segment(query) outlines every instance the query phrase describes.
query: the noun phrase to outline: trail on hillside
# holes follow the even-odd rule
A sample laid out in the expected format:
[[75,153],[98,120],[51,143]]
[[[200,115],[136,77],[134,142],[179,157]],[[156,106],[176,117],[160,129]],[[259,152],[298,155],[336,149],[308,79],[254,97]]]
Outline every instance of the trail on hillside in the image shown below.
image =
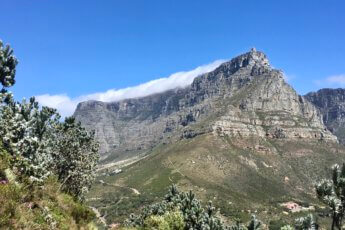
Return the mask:
[[105,227],[107,227],[107,225],[105,217],[106,216],[102,216],[98,209],[94,207],[91,206],[89,207],[93,210],[96,215],[96,216]]
[[104,182],[102,183],[109,186],[124,188],[126,189],[130,189],[134,194],[139,195],[141,194],[137,189],[129,187],[116,184],[112,184]]
[[101,165],[100,164],[96,170],[97,172],[103,170],[117,166],[118,168],[122,168],[128,166],[137,162],[147,157],[146,153],[133,157],[123,160],[109,163]]

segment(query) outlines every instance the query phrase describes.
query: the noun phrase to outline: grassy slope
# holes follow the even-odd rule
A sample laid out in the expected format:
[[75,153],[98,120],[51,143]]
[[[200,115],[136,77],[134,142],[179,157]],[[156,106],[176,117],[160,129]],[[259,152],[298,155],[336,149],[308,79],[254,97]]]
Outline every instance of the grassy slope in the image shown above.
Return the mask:
[[[89,195],[91,205],[97,207],[105,216],[109,223],[122,221],[131,212],[135,212],[144,205],[161,199],[169,185],[176,183],[183,190],[191,189],[204,201],[213,200],[214,204],[219,207],[222,215],[227,219],[233,220],[237,217],[247,222],[250,212],[255,212],[267,223],[269,219],[279,219],[283,210],[278,204],[284,201],[294,200],[302,203],[319,205],[315,199],[313,188],[313,182],[328,175],[327,167],[337,162],[343,162],[345,158],[345,150],[338,145],[315,141],[307,143],[300,141],[293,142],[277,141],[267,141],[260,139],[243,139],[231,140],[227,138],[216,137],[210,134],[205,134],[192,139],[182,140],[174,144],[162,145],[155,148],[149,157],[125,168],[123,173],[112,176],[105,176],[98,178],[106,184],[96,183]],[[293,219],[296,215],[290,215],[283,218],[289,221]],[[140,195],[134,193],[131,188],[138,189]]]
[[[85,205],[75,201],[72,197],[59,191],[60,184],[53,178],[48,179],[42,186],[34,185],[25,181],[25,179],[19,183],[13,175],[6,183],[0,185],[0,229],[54,229],[53,226],[57,229],[97,229],[93,223],[95,216],[92,210]],[[0,180],[4,180],[6,175],[5,171],[10,172],[8,168],[8,155],[2,150],[0,145]]]

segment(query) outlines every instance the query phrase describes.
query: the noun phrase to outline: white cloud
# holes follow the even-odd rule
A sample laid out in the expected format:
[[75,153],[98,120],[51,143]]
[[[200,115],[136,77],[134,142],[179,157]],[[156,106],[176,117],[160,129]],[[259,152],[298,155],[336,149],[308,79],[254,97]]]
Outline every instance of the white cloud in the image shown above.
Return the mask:
[[58,110],[62,117],[64,117],[72,115],[76,107],[81,100],[80,101],[79,97],[75,98],[72,99],[65,94],[52,95],[48,94],[44,94],[42,95],[35,96],[35,97],[40,104],[40,105],[44,106],[48,106],[54,108]]
[[326,77],[328,78],[315,80],[313,81],[317,86],[324,87],[345,87],[345,74],[339,74],[341,75],[337,75]]
[[185,87],[189,85],[193,82],[194,78],[204,73],[212,71],[226,60],[217,60],[212,63],[200,66],[192,70],[188,71],[178,72],[170,75],[169,77],[156,79],[136,86],[120,89],[110,89],[105,92],[100,92],[87,95],[82,95],[74,98],[70,98],[67,94],[62,94],[52,95],[48,94],[40,95],[36,96],[37,101],[42,105],[52,107],[57,109],[63,117],[72,115],[78,103],[83,101],[90,100],[96,100],[105,102],[109,102],[118,101],[124,99],[148,96],[148,95],[156,93],[163,92],[167,90],[177,88],[177,87],[181,88]]
[[345,74],[340,75],[332,76],[331,76],[327,78],[326,79],[327,82],[332,85],[337,85],[342,87],[345,86]]

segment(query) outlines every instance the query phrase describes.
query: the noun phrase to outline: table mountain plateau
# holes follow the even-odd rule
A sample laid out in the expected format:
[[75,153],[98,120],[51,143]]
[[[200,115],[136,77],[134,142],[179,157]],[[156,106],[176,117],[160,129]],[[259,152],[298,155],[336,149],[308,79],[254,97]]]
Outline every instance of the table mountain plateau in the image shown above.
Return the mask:
[[141,98],[128,99],[117,102],[106,103],[97,101],[87,101],[79,104],[74,115],[87,129],[94,129],[101,146],[102,158],[119,159],[124,158],[147,151],[159,143],[175,141],[181,138],[190,138],[203,133],[213,133],[214,135],[234,137],[248,137],[252,136],[281,139],[315,139],[336,142],[337,138],[330,133],[324,125],[320,114],[313,105],[295,92],[284,80],[283,73],[270,67],[266,54],[252,49],[251,51],[235,58],[223,64],[213,71],[200,76],[195,79],[191,86],[181,89],[175,89]]

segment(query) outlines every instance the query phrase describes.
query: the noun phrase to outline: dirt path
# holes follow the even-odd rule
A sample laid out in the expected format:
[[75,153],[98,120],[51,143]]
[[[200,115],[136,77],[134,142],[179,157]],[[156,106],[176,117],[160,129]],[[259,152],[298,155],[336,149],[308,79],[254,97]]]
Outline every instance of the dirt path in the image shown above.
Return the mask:
[[129,188],[137,195],[140,195],[140,193],[137,189],[133,188]]
[[90,207],[94,212],[96,215],[96,216],[105,227],[107,227],[106,220],[105,221],[105,216],[102,216],[98,209],[94,207],[90,206]]
[[103,184],[110,186],[123,188],[128,189],[130,189],[134,194],[139,195],[141,194],[137,189],[125,186],[117,185],[119,184],[112,184],[103,182],[105,183]]
[[138,195],[142,194],[137,190],[137,189],[129,187],[119,185],[115,184],[108,184],[112,186],[119,187],[129,189],[135,194]]
[[149,155],[144,155],[147,153],[144,153],[144,154],[123,160],[109,163],[103,165],[99,165],[96,171],[100,171],[105,169],[115,167],[122,168],[128,166],[137,162],[147,157]]

